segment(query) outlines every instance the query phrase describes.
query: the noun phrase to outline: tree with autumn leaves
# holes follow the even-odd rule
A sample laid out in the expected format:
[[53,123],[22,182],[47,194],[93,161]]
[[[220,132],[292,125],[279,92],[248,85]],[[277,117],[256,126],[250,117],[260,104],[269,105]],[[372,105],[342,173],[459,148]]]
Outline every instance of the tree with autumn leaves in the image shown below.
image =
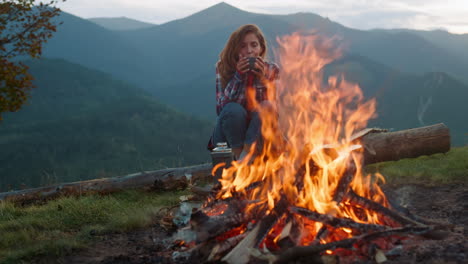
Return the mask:
[[56,30],[58,22],[52,18],[59,15],[60,9],[55,6],[60,0],[52,0],[49,2],[40,2],[33,0],[0,0],[0,108],[0,120],[2,120],[2,113],[7,112],[14,112],[20,109],[22,105],[26,102],[30,90],[34,87],[32,83],[33,77],[28,72],[28,67],[20,60],[28,58],[40,58],[42,51],[42,46],[52,35]]

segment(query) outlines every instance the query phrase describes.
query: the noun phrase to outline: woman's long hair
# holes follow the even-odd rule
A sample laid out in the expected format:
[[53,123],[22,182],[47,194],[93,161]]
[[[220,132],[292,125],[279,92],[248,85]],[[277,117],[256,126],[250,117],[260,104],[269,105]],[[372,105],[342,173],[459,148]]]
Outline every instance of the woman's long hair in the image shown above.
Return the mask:
[[248,24],[240,27],[232,33],[227,43],[224,48],[220,54],[220,59],[217,65],[219,74],[220,74],[222,88],[224,89],[228,82],[233,76],[236,70],[236,65],[239,59],[239,52],[241,43],[246,35],[250,33],[254,33],[257,37],[262,50],[260,56],[264,59],[267,51],[267,45],[266,40],[262,32],[259,27],[253,24]]

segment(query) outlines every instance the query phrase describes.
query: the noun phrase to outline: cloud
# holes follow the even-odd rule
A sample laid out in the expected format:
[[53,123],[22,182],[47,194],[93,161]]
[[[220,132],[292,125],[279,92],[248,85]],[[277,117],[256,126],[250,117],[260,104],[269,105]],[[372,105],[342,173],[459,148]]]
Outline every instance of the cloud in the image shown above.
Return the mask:
[[101,0],[97,1],[93,0],[73,0],[71,1],[67,1],[58,6],[62,9],[62,10],[84,18],[101,17],[121,17],[123,16],[139,20],[158,24],[181,18],[202,10],[219,2],[220,1],[214,0],[184,1],[178,0],[167,1],[155,0]]
[[368,29],[383,28],[387,29],[394,28],[408,28],[414,26],[413,20],[417,17],[428,17],[429,15],[422,13],[415,12],[411,11],[393,11],[379,10],[375,11],[369,10],[371,11],[360,12],[357,14],[337,14],[335,18],[332,18],[351,28]]
[[[293,0],[288,1],[280,0],[226,0],[228,4],[235,6],[246,11],[273,14],[287,14],[301,12],[311,12],[328,18],[349,27],[360,29],[383,28],[410,28],[419,29],[446,28],[454,32],[468,32],[468,0],[451,0],[449,5],[443,0],[331,0],[327,1]],[[200,0],[196,1],[176,0],[167,1],[157,0],[74,0],[62,3],[61,8],[65,11],[85,18],[94,17],[117,17],[124,16],[139,20],[158,24],[188,16],[220,2],[219,0]]]

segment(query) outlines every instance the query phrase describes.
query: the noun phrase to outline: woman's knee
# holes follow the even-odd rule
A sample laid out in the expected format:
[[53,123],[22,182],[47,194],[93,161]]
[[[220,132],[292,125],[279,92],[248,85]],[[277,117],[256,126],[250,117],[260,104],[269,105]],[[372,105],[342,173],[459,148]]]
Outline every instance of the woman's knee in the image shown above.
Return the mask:
[[247,117],[247,112],[243,106],[242,105],[238,103],[230,102],[224,106],[220,114],[220,116],[224,117],[244,119]]
[[247,117],[247,111],[240,104],[236,103],[227,103],[223,108],[218,118],[218,125],[221,132],[223,136],[231,147],[234,148],[243,146],[245,137],[245,133],[247,129],[248,124]]

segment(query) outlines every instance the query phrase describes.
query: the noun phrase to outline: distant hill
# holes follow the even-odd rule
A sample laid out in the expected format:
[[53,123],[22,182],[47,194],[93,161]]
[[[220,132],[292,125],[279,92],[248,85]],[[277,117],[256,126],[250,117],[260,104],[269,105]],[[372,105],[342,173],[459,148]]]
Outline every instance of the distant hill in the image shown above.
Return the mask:
[[207,162],[209,158],[205,146],[213,127],[212,123],[206,122],[182,113],[157,101],[145,91],[114,79],[110,75],[61,60],[42,60],[38,62],[29,62],[37,87],[27,105],[17,113],[6,114],[0,126],[0,144],[3,148],[0,152],[0,191],[5,190],[10,186],[17,189],[21,183],[31,187],[57,182],[65,182],[122,175],[139,171],[181,166]]
[[464,59],[468,59],[468,54],[467,50],[468,44],[468,34],[452,34],[446,31],[441,30],[427,31],[420,31],[410,30],[411,33],[417,34],[421,36],[435,45],[443,48],[448,51],[453,52],[454,55],[459,56],[463,56]]
[[468,58],[468,53],[466,53],[466,48],[468,44],[468,34],[453,34],[445,30],[423,30],[401,29],[379,29],[373,31],[380,32],[405,32],[414,34],[418,35],[422,37],[433,44],[448,51],[463,57]]
[[125,17],[99,17],[97,18],[89,18],[88,20],[97,24],[107,29],[112,30],[132,30],[153,27],[158,25],[154,24],[148,23]]
[[448,126],[451,132],[451,143],[457,145],[463,145],[468,144],[466,114],[468,110],[468,105],[464,102],[468,95],[468,85],[445,73],[435,72],[417,75],[401,72],[361,56],[349,55],[328,65],[324,69],[326,77],[333,74],[344,74],[346,80],[359,84],[367,98],[375,97],[377,101],[377,111],[378,117],[370,122],[370,126],[376,126],[398,130],[434,124],[442,122]]
[[[404,32],[414,34],[420,36],[434,45],[447,51],[451,54],[451,57],[455,57],[454,56],[462,58],[464,60],[468,60],[468,52],[466,52],[468,45],[468,34],[452,34],[444,30],[435,30],[427,31],[421,30],[399,29],[395,29],[391,30],[376,30],[374,31],[389,32]],[[464,75],[458,75],[458,77],[468,83],[468,77],[465,73]]]
[[151,60],[147,61],[145,52],[138,49],[134,44],[118,34],[117,31],[108,30],[90,21],[63,12],[56,20],[64,23],[58,27],[58,30],[46,44],[43,49],[43,56],[49,58],[59,58],[85,66],[93,69],[97,69],[111,74],[119,79],[125,80],[136,84],[135,80],[140,79],[145,75],[144,79],[148,79],[148,76],[153,76],[158,70],[150,65]]
[[4,122],[0,123],[3,126],[23,123],[30,124],[34,122],[56,121],[68,118],[89,110],[98,108],[104,104],[108,104],[126,98],[134,96],[147,97],[152,95],[149,92],[131,85],[124,81],[118,80],[110,74],[84,67],[78,64],[72,63],[62,59],[43,59],[27,62],[34,77],[34,83],[37,87],[31,90],[30,98],[22,108],[16,113],[4,113]]

